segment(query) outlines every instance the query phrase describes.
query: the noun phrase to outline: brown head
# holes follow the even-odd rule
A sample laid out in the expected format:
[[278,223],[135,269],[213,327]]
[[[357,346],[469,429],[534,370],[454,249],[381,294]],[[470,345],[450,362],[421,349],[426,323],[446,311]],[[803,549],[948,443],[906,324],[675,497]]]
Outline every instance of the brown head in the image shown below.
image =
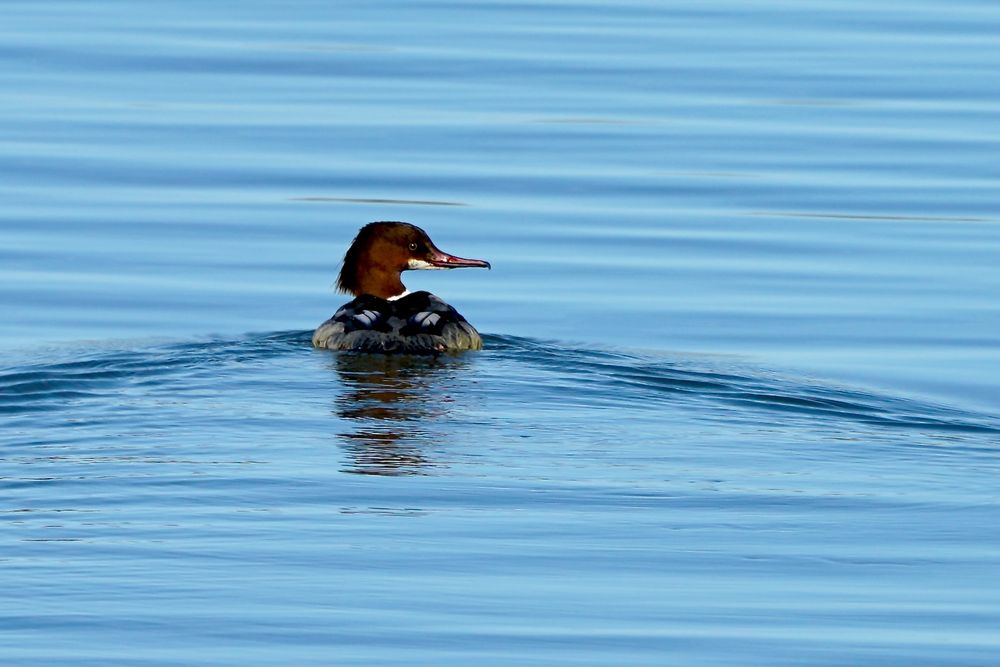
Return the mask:
[[362,227],[346,253],[337,284],[338,290],[355,295],[368,294],[385,299],[402,294],[406,289],[401,280],[400,272],[410,269],[445,269],[467,267],[490,268],[490,264],[483,260],[459,258],[440,251],[433,243],[424,230],[409,223],[384,221],[370,223]]

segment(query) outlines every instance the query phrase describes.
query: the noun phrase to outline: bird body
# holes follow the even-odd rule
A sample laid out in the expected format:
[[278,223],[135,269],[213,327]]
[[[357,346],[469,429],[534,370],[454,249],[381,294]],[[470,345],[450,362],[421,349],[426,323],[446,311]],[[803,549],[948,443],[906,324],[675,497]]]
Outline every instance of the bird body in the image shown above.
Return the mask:
[[431,354],[482,349],[482,341],[478,332],[457,310],[438,297],[426,291],[408,292],[399,277],[403,270],[472,267],[491,268],[485,260],[465,259],[446,254],[439,250],[421,228],[402,222],[376,222],[363,226],[347,251],[338,280],[338,289],[356,296],[316,329],[312,341],[316,348],[378,353]]

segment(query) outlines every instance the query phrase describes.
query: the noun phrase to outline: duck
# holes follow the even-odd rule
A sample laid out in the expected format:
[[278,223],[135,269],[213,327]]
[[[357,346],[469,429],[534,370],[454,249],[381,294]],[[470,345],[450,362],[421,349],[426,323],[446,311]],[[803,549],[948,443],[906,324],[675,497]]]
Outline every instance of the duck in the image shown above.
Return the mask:
[[334,350],[389,354],[440,354],[482,349],[482,338],[476,329],[453,307],[437,296],[426,291],[409,292],[402,282],[401,273],[407,270],[437,270],[473,267],[491,269],[490,263],[480,259],[464,259],[439,250],[424,230],[410,223],[397,221],[379,221],[363,225],[346,252],[336,285],[338,290],[356,297],[336,311],[333,316],[318,326],[312,337],[313,347]]

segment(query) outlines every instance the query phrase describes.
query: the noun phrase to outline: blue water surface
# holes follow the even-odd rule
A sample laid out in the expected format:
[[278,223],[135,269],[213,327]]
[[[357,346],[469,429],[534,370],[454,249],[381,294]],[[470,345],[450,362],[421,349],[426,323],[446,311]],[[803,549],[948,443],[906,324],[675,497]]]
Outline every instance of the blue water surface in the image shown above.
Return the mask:
[[[0,27],[0,504],[0,645],[4,665],[859,665],[995,665],[1000,654],[1000,386],[1000,39],[1000,6],[990,2],[499,1],[495,2],[167,2],[8,0]],[[493,271],[407,272],[408,288],[434,290],[484,332],[484,352],[432,359],[339,355],[310,348],[310,331],[345,300],[331,290],[342,254],[359,226],[383,218],[420,224],[446,252],[491,260]]]

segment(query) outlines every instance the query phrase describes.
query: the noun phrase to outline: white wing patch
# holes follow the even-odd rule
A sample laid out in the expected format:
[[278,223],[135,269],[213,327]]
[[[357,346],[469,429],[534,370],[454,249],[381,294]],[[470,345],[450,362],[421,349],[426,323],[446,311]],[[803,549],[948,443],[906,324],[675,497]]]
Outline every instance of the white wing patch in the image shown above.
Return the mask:
[[440,321],[440,314],[424,311],[413,316],[413,320],[417,323],[421,325],[422,328],[429,328],[434,326]]
[[355,314],[354,317],[365,325],[370,327],[373,323],[379,319],[379,315],[377,312],[370,310],[366,310]]

